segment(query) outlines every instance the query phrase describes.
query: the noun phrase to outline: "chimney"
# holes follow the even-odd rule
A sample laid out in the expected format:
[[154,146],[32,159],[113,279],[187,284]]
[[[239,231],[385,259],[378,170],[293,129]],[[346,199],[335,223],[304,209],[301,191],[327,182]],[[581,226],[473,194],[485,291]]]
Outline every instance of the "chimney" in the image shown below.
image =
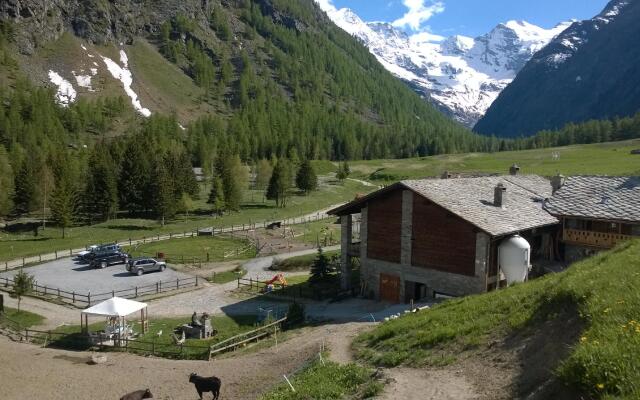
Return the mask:
[[557,175],[551,178],[552,194],[555,194],[557,190],[558,190],[564,185],[565,181],[565,177],[561,174],[557,174]]
[[500,183],[495,187],[494,192],[494,206],[498,207],[505,208],[507,204],[507,198],[506,187],[501,183]]
[[514,163],[510,168],[509,171],[510,175],[514,176],[519,174],[520,168],[517,164]]

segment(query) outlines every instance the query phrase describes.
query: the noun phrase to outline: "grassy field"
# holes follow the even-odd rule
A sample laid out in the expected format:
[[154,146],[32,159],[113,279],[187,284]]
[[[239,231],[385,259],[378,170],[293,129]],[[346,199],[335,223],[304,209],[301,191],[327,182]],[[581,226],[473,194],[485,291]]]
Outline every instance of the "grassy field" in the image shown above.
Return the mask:
[[364,399],[373,397],[382,390],[382,383],[376,381],[371,377],[373,371],[365,367],[353,363],[342,365],[329,361],[322,362],[318,359],[294,377],[290,377],[291,383],[296,390],[294,393],[286,382],[279,385],[260,399],[265,400],[296,400],[319,399],[325,400],[352,399]]
[[217,272],[213,273],[210,277],[207,277],[207,281],[218,284],[224,284],[235,280],[242,277],[246,274],[246,270],[245,270],[240,267],[230,270],[221,272]]
[[[281,271],[300,271],[309,270],[314,261],[317,257],[317,253],[284,259],[276,261],[270,269]],[[334,256],[337,256],[341,253],[338,251],[329,251],[324,254],[330,258]]]
[[335,222],[338,220],[333,218],[328,220],[313,222],[300,225],[293,227],[296,239],[305,243],[315,245],[319,245],[325,247],[335,245],[340,243],[341,224]]
[[[319,190],[307,196],[292,196],[286,208],[277,208],[272,201],[262,202],[262,193],[247,191],[241,212],[227,214],[221,217],[213,217],[204,209],[196,210],[188,216],[181,216],[162,227],[159,221],[146,219],[117,219],[94,225],[73,227],[66,230],[66,238],[62,240],[61,229],[49,226],[35,237],[32,230],[10,233],[0,230],[0,261],[8,260],[58,250],[81,247],[96,243],[103,243],[130,238],[134,239],[153,236],[162,233],[190,231],[199,227],[222,227],[294,217],[313,212],[335,204],[351,200],[356,193],[372,190],[354,181],[347,181],[343,184],[326,183]],[[204,207],[204,199],[197,203],[197,207]]]
[[640,139],[630,141],[606,143],[520,151],[492,153],[478,153],[445,155],[411,159],[358,161],[350,163],[353,177],[384,183],[405,179],[439,176],[445,171],[457,173],[464,172],[498,173],[507,174],[510,166],[515,163],[521,167],[521,173],[551,176],[560,173],[564,175],[598,175],[621,175],[640,174],[640,156],[630,154],[630,150],[640,148]]
[[[212,327],[218,331],[217,335],[209,339],[189,339],[185,340],[185,346],[182,352],[180,357],[185,358],[201,359],[208,354],[208,347],[238,334],[254,329],[257,321],[257,316],[246,315],[233,317],[221,316],[211,316]],[[150,318],[148,333],[139,337],[138,340],[150,343],[132,343],[131,348],[135,347],[142,354],[150,353],[153,346],[159,355],[169,357],[175,356],[179,348],[174,347],[171,334],[176,326],[191,322],[191,316],[171,318]],[[52,341],[51,345],[55,347],[78,349],[85,349],[87,345],[80,333],[80,326],[74,325],[60,326],[52,332],[70,334],[65,338]],[[90,323],[90,331],[104,330],[105,321]],[[134,332],[140,332],[140,322],[133,319],[127,322],[133,326]],[[154,346],[150,342],[156,343]]]
[[[551,275],[495,292],[448,301],[427,311],[386,322],[369,333],[361,335],[354,344],[359,358],[377,365],[393,366],[403,364],[416,366],[446,364],[506,337],[523,338],[538,333],[546,336],[547,346],[558,344],[558,352],[567,351],[555,371],[560,380],[596,398],[617,399],[640,399],[640,292],[636,289],[640,284],[640,241],[632,241],[574,265],[565,272]],[[529,368],[527,360],[523,360],[525,369]]]
[[198,237],[174,239],[145,244],[125,249],[133,256],[155,256],[159,252],[164,253],[166,259],[173,263],[177,263],[184,258],[187,262],[195,257],[202,262],[216,262],[234,259],[247,259],[255,257],[256,252],[255,248],[251,247],[248,241],[238,239],[230,237],[212,236],[200,236]]
[[[5,307],[2,316],[8,318],[12,322],[18,324],[20,328],[29,328],[35,326],[40,325],[44,322],[45,318],[41,315],[26,311],[22,310],[19,313],[17,309]],[[0,317],[0,324],[2,324],[3,319]]]

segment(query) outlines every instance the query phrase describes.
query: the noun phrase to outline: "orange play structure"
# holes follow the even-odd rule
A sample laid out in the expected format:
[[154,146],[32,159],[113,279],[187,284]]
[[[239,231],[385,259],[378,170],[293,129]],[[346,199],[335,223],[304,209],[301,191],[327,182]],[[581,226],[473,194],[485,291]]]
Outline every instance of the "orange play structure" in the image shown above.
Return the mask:
[[265,284],[270,285],[271,285],[276,282],[280,283],[283,286],[287,286],[287,282],[282,273],[279,273],[276,275],[271,279],[265,282]]

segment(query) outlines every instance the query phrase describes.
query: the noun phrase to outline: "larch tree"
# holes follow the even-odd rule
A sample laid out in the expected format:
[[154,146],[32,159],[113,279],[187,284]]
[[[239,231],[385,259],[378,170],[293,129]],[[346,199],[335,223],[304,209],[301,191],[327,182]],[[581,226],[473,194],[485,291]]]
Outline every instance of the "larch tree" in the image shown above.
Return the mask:
[[318,186],[318,181],[317,176],[311,162],[307,159],[302,162],[296,176],[296,186],[306,194],[311,191],[316,190]]

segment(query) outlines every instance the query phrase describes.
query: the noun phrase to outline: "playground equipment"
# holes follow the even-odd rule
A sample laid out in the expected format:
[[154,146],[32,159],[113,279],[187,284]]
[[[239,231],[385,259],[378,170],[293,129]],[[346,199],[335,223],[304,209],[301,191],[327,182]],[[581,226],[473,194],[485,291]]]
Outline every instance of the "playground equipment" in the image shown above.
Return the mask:
[[274,283],[278,283],[282,286],[287,286],[287,282],[282,273],[278,273],[271,279],[266,281],[265,292],[269,292],[273,290],[274,288]]

